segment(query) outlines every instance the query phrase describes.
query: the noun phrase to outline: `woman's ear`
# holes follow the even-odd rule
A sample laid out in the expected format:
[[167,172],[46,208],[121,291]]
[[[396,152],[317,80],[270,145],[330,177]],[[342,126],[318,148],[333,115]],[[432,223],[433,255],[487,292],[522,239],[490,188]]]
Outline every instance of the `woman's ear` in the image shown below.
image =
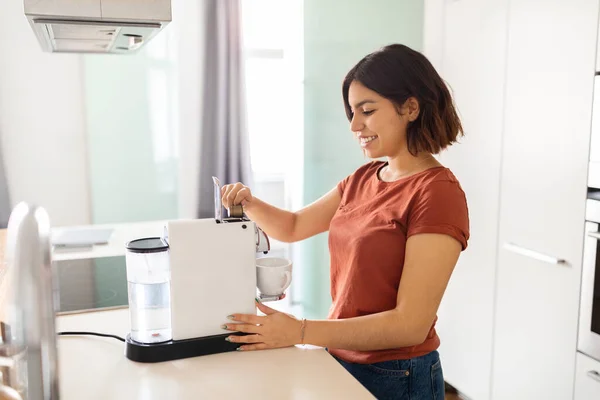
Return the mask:
[[405,110],[407,111],[407,115],[409,122],[413,122],[414,121],[418,118],[420,111],[420,106],[418,100],[414,97],[410,97],[405,101],[404,106]]

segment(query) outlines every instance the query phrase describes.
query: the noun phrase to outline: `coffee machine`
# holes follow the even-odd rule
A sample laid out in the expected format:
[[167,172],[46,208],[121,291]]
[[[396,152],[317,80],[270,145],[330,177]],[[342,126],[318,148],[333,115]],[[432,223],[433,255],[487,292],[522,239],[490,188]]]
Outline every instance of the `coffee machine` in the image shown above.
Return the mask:
[[[128,242],[128,273],[130,314],[139,312],[141,316],[131,316],[132,327],[153,318],[149,313],[153,307],[153,312],[164,311],[155,321],[163,319],[165,327],[170,321],[170,331],[163,329],[149,330],[144,343],[134,339],[133,329],[126,339],[126,357],[138,362],[158,362],[236,350],[241,345],[224,340],[232,334],[244,335],[225,331],[220,326],[229,322],[226,316],[236,313],[255,314],[257,293],[256,262],[257,254],[267,254],[270,250],[269,238],[256,224],[244,215],[241,206],[230,207],[227,217],[223,217],[220,181],[213,176],[215,218],[168,221],[162,237]],[[164,260],[168,250],[168,283],[158,278],[164,270],[158,255]],[[130,271],[134,262],[141,265],[142,275]],[[145,304],[138,310],[139,303],[147,302],[154,297],[156,301],[152,304]],[[281,297],[268,297],[258,299],[264,301],[277,300]],[[138,282],[144,287],[140,290],[133,288]],[[153,284],[161,290],[147,289]]]

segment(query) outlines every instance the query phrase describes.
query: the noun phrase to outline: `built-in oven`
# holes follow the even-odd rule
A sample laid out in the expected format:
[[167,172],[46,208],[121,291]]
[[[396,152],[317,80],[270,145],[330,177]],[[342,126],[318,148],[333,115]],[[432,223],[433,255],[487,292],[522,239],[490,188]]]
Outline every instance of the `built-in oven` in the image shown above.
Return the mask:
[[599,361],[600,361],[600,75],[596,75],[594,82],[594,93],[589,161],[586,209],[585,236],[581,288],[579,328],[578,337],[578,350]]
[[599,361],[600,361],[600,190],[596,190],[589,188],[586,209],[585,237],[584,248],[582,276],[581,298],[579,327],[578,350]]

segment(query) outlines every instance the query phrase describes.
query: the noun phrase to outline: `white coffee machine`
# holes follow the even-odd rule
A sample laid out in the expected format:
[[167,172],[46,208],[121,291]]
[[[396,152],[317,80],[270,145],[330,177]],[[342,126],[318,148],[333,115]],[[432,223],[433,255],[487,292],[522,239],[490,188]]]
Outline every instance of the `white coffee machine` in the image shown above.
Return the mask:
[[[140,362],[157,362],[235,350],[241,345],[224,340],[233,333],[222,330],[221,326],[228,322],[227,316],[234,313],[256,314],[255,299],[257,295],[256,262],[257,254],[266,254],[270,249],[269,238],[254,222],[245,217],[240,206],[230,208],[228,218],[222,217],[221,187],[217,178],[213,178],[214,186],[215,218],[168,221],[163,238],[150,238],[159,245],[149,246],[140,246],[130,241],[128,249],[150,257],[168,248],[170,275],[170,285],[166,285],[166,292],[157,296],[166,299],[159,307],[170,307],[170,320],[171,336],[170,340],[154,343],[140,343],[128,335],[126,341],[126,355],[129,359]],[[134,306],[130,287],[130,312]],[[128,280],[131,284],[130,268],[128,259]],[[142,294],[143,301],[149,298],[150,294]],[[275,298],[262,298],[261,301],[278,300]]]

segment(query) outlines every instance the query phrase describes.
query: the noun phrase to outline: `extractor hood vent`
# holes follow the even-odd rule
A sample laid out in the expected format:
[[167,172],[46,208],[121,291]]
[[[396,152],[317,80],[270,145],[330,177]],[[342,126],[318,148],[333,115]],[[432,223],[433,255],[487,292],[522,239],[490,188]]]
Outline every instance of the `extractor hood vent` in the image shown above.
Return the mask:
[[43,49],[49,52],[92,53],[130,53],[139,49],[171,21],[171,0],[25,0],[25,13]]

